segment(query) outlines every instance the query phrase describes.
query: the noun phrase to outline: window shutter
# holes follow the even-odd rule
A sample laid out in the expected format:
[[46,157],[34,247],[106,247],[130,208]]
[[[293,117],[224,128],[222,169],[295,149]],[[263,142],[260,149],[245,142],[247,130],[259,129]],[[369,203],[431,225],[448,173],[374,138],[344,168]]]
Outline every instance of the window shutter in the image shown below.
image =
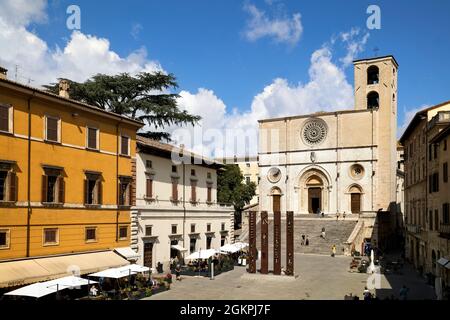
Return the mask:
[[132,204],[133,192],[132,183],[130,183],[132,182],[128,183],[128,191],[129,195],[128,196],[128,200],[126,205],[131,206]]
[[58,120],[53,118],[47,118],[47,140],[57,142],[58,140]]
[[178,199],[178,190],[177,186],[178,184],[176,179],[173,179],[172,182],[172,199],[173,201],[177,201]]
[[84,193],[83,191],[84,197],[84,204],[88,204],[88,198],[89,200],[88,194],[89,190],[88,185],[89,180],[87,179],[85,179],[84,182]]
[[147,178],[146,194],[147,198],[151,198],[152,196],[152,182],[153,182],[151,178]]
[[0,130],[3,131],[9,131],[9,107],[1,106],[0,107]]
[[193,199],[190,199],[194,202],[196,202],[197,198],[196,200],[196,182],[192,181],[191,184],[191,198]]
[[60,176],[58,179],[58,185],[59,189],[58,190],[59,194],[58,201],[60,203],[65,203],[65,183],[64,178]]
[[98,204],[101,205],[102,203],[102,183],[100,179],[97,181],[97,185],[98,199]]
[[119,180],[118,195],[118,205],[124,205],[123,198],[122,184]]
[[9,197],[9,201],[16,202],[17,200],[17,177],[15,172],[10,172],[9,177],[9,186],[10,188],[9,193],[10,191]]
[[207,187],[207,202],[211,202],[212,200],[211,194],[212,192],[211,193],[212,189],[210,185]]
[[42,177],[42,202],[47,202],[47,194],[48,180],[48,176],[44,175]]

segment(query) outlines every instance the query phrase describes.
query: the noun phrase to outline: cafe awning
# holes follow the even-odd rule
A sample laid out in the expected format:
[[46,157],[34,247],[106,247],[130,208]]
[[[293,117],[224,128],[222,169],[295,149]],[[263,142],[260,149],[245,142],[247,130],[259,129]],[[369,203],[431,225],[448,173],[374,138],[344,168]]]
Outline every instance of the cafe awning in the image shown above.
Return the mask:
[[147,272],[151,269],[150,268],[143,266],[141,266],[136,264],[133,264],[129,265],[117,268],[112,268],[95,273],[89,275],[90,277],[109,278],[117,279],[125,277],[139,273]]
[[105,251],[101,252],[89,253],[40,258],[5,262],[0,263],[0,288],[7,287],[24,285],[41,281],[45,281],[74,274],[85,274],[100,271],[112,267],[118,267],[127,265],[130,263],[112,251]]
[[181,252],[184,252],[188,250],[183,247],[179,245],[172,245],[171,248],[177,250]]
[[128,260],[132,260],[133,261],[139,259],[140,255],[132,249],[129,247],[123,247],[121,248],[115,248],[114,251],[123,257]]
[[450,262],[449,264],[450,260],[445,257],[442,257],[436,262],[442,266],[447,268],[450,269]]
[[44,282],[35,283],[4,294],[11,296],[23,296],[39,298],[56,292],[61,290],[68,289],[76,288],[85,285],[97,283],[96,281],[90,280],[85,279],[73,276],[70,276],[61,278]]
[[188,260],[203,259],[207,259],[215,255],[218,251],[214,249],[210,249],[206,250],[201,250],[193,253],[186,257],[184,258]]

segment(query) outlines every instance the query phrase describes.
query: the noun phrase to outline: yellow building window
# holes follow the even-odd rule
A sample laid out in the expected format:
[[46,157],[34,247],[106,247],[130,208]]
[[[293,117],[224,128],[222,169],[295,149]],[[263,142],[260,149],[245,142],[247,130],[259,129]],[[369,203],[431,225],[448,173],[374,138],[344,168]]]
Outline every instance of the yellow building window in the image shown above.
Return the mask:
[[10,243],[10,230],[8,229],[0,229],[0,250],[3,249],[9,249]]
[[129,150],[130,138],[127,136],[123,135],[121,136],[120,153],[122,155],[128,156],[130,155]]
[[11,133],[12,131],[12,107],[9,105],[0,104],[0,131],[2,132]]
[[99,131],[97,128],[89,127],[87,129],[87,147],[88,149],[97,150],[99,149]]
[[84,204],[89,205],[102,205],[102,177],[101,173],[93,172],[85,172],[86,178],[84,182]]
[[85,241],[88,242],[96,242],[97,240],[97,228],[95,227],[87,227],[85,233]]
[[61,141],[60,132],[60,119],[56,117],[49,116],[45,116],[45,140],[49,142],[59,142]]
[[128,236],[128,226],[121,226],[119,229],[119,240],[127,240]]
[[11,171],[11,163],[2,163],[0,160],[0,202],[13,202],[17,201],[17,188],[18,180],[15,172]]
[[56,228],[45,228],[43,232],[43,245],[46,246],[58,245],[59,243],[59,230]]
[[42,178],[42,202],[45,203],[63,204],[65,201],[65,183],[64,178],[62,175],[62,169],[53,167],[44,167],[44,174]]

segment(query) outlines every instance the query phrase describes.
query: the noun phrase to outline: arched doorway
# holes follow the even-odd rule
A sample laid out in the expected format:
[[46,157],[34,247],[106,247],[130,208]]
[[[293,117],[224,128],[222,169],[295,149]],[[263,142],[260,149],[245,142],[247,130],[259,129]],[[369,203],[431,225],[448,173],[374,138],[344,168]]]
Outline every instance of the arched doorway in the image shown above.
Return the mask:
[[311,214],[317,213],[322,211],[322,195],[323,183],[322,179],[318,176],[316,175],[312,175],[306,182],[306,186],[308,190],[308,212]]
[[295,189],[298,190],[299,197],[298,198],[298,212],[304,214],[315,214],[319,211],[326,213],[326,214],[330,212],[330,193],[331,187],[329,182],[331,179],[324,169],[316,166],[311,166],[302,171],[299,175],[299,182]]
[[362,197],[362,189],[360,186],[356,185],[352,185],[349,189],[350,199],[350,209],[352,213],[360,213],[361,211]]
[[272,212],[281,212],[281,191],[278,187],[274,187],[271,191],[272,203]]

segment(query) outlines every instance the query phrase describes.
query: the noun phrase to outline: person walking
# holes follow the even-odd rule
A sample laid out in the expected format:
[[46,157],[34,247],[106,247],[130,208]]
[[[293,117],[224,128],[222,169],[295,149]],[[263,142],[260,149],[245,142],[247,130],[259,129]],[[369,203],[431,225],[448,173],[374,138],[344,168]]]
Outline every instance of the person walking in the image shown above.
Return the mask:
[[302,246],[305,245],[305,236],[303,233],[301,243]]
[[332,248],[332,252],[331,256],[334,257],[335,257],[336,253],[336,245],[333,245]]
[[177,282],[178,281],[181,281],[181,274],[180,276],[181,270],[181,265],[179,264],[178,263],[175,269],[176,277]]
[[326,236],[325,232],[325,228],[323,227],[322,229],[321,236],[324,240],[325,238],[325,234]]
[[371,293],[370,291],[366,286],[363,292],[363,300],[367,301],[371,299]]
[[324,217],[324,212],[322,210],[321,215],[323,219]]
[[338,221],[340,216],[340,214],[338,211],[336,214],[336,221]]
[[409,287],[408,289],[405,285],[403,285],[399,292],[400,300],[407,300],[407,296],[409,291]]
[[305,245],[308,246],[309,246],[309,239],[307,234],[306,236]]
[[345,220],[346,216],[346,212],[344,210],[343,216],[343,220]]

